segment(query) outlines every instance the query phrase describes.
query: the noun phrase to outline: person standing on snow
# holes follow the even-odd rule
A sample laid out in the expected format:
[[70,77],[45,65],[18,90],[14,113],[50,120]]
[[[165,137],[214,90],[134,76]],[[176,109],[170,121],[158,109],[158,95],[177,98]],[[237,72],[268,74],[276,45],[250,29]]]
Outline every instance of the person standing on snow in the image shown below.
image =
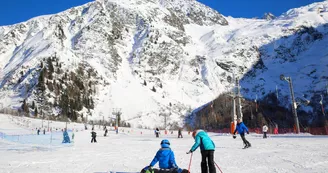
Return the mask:
[[108,131],[106,127],[105,130],[104,136],[107,136]]
[[268,128],[266,124],[265,123],[262,129],[263,133],[263,138],[267,138],[267,134]]
[[160,133],[159,129],[157,127],[155,131],[156,138],[158,138]]
[[214,165],[214,158],[215,144],[204,130],[196,130],[194,131],[193,131],[192,135],[195,140],[195,143],[187,154],[189,154],[193,152],[199,147],[200,147],[202,157],[201,166],[201,173],[208,173],[208,169],[209,171],[209,173],[216,173],[216,169]]
[[144,168],[141,172],[142,173],[152,173],[155,171],[151,168],[158,162],[159,162],[159,168],[160,168],[159,172],[179,173],[184,173],[185,171],[189,172],[187,170],[183,170],[177,166],[175,159],[174,153],[171,149],[170,146],[170,142],[166,139],[165,139],[161,141],[161,147],[157,152],[154,158],[150,164],[150,165]]
[[63,139],[62,143],[70,143],[70,139],[67,131],[65,127],[65,130],[63,132]]
[[179,128],[178,133],[178,138],[183,138],[182,134],[182,130],[183,129]]
[[92,129],[91,136],[92,138],[91,143],[95,142],[96,143],[97,143],[96,138],[96,132],[93,130]]
[[235,134],[238,130],[238,132],[240,135],[242,139],[245,146],[244,145],[244,149],[252,146],[251,145],[246,139],[245,136],[245,131],[246,131],[248,135],[249,133],[248,129],[245,125],[241,120],[242,119],[238,119],[238,122],[235,130],[233,134],[233,138],[235,139],[236,138]]

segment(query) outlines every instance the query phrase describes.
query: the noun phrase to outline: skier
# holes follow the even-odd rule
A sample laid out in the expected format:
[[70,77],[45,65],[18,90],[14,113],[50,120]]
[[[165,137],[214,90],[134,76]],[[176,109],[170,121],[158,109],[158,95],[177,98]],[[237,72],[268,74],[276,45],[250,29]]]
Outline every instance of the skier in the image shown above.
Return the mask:
[[72,142],[74,142],[74,139],[75,135],[73,130],[72,135]]
[[156,138],[158,138],[160,133],[159,129],[157,127],[155,131]]
[[45,129],[43,129],[43,133],[45,136]]
[[106,127],[105,130],[104,136],[107,136],[108,131]]
[[[170,146],[170,142],[166,139],[165,139],[161,141],[161,147],[157,152],[154,158],[150,164],[150,165],[144,168],[141,172],[142,173],[167,173],[165,172],[172,173],[188,173],[188,170],[184,170],[178,167],[176,163],[174,153],[171,149]],[[159,166],[160,170],[155,169],[151,168],[158,162],[159,162]]]
[[244,147],[243,149],[250,147],[251,147],[251,144],[246,140],[245,135],[245,131],[246,131],[248,135],[249,133],[248,129],[245,125],[241,120],[242,119],[238,119],[238,122],[235,130],[233,134],[233,138],[235,139],[236,137],[235,132],[236,134],[237,130],[240,135],[243,141],[245,146]]
[[37,135],[41,134],[40,133],[40,129],[37,129]]
[[183,138],[182,134],[182,130],[183,129],[179,128],[178,133],[178,138]]
[[209,173],[216,173],[216,170],[214,164],[214,157],[215,145],[214,143],[205,131],[201,130],[196,130],[194,131],[193,131],[192,135],[195,140],[195,143],[187,154],[189,154],[193,152],[199,147],[200,147],[202,157],[201,166],[201,173],[207,173],[209,169]]
[[263,133],[263,138],[267,138],[267,134],[268,128],[265,123],[262,129]]
[[97,143],[96,138],[96,131],[95,133],[93,129],[91,133],[92,135],[91,136],[92,138],[91,143],[95,142],[96,143]]
[[66,129],[66,127],[63,132],[63,139],[62,143],[70,143],[70,139]]

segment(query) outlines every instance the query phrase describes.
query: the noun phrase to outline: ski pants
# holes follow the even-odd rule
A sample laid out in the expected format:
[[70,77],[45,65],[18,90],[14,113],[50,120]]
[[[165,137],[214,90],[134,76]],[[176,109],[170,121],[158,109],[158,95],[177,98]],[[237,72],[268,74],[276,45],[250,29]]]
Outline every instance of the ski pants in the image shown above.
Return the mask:
[[216,171],[214,163],[214,150],[204,150],[202,151],[201,152],[202,157],[201,166],[201,173],[208,173],[208,169],[209,169],[209,173],[216,173]]
[[96,144],[97,140],[96,142],[96,137],[92,137],[91,143],[95,142]]
[[246,146],[250,146],[251,144],[246,140],[245,135],[246,134],[242,133],[240,135],[243,141],[243,142]]
[[178,138],[183,138],[182,134],[178,134]]
[[267,132],[264,132],[263,134],[263,138],[267,138]]

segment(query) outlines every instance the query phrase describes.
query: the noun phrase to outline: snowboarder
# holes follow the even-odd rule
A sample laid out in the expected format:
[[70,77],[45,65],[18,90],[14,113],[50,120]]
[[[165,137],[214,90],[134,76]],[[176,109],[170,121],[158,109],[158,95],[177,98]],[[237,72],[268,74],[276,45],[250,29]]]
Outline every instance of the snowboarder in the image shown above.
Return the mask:
[[245,145],[243,149],[250,147],[251,147],[251,144],[246,140],[245,135],[245,131],[246,131],[248,135],[249,133],[248,129],[245,125],[241,120],[242,119],[238,119],[238,122],[235,130],[233,134],[233,138],[235,139],[236,138],[235,134],[238,130],[238,132],[240,135],[243,141],[244,145]]
[[[154,158],[150,164],[150,165],[144,168],[141,172],[142,173],[188,173],[188,170],[184,170],[178,167],[176,163],[174,153],[171,149],[170,146],[170,142],[166,139],[165,139],[161,141],[161,147],[157,152]],[[159,166],[160,170],[151,168],[158,162],[159,162]]]
[[96,143],[97,143],[96,138],[96,132],[93,131],[95,130],[92,130],[91,135],[92,138],[91,143],[95,142]]
[[156,138],[158,138],[160,133],[159,129],[157,127],[155,131]]
[[263,138],[267,138],[267,134],[268,128],[265,123],[262,129],[263,133]]
[[195,143],[187,154],[189,154],[193,152],[199,147],[200,147],[202,157],[201,166],[201,173],[208,173],[208,169],[209,171],[209,173],[216,173],[216,170],[214,164],[214,157],[215,145],[214,143],[205,131],[201,130],[196,130],[194,131],[193,131],[192,135],[195,140]]
[[105,130],[104,136],[107,136],[108,131],[106,127]]
[[182,130],[183,129],[179,128],[178,133],[178,138],[183,138],[182,134]]
[[62,143],[70,143],[70,139],[66,129],[66,127],[63,132],[63,139]]
[[40,129],[37,129],[37,135],[41,134],[40,133]]

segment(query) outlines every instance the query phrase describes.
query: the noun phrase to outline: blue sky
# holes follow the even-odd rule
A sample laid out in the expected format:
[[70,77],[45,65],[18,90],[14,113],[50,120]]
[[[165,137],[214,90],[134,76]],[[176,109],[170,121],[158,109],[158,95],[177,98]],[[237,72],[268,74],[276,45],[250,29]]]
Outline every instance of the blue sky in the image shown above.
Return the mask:
[[262,17],[264,13],[269,12],[270,12],[276,16],[278,16],[292,8],[295,8],[310,4],[316,2],[321,2],[324,0],[197,0],[200,2],[215,9],[225,16],[240,17],[250,18],[257,17]]
[[[226,16],[241,17],[249,18],[256,17],[260,17],[266,12],[271,12],[275,15],[279,15],[291,8],[299,7],[305,5],[315,2],[319,2],[323,0],[197,0],[215,9],[221,13]],[[57,13],[72,7],[80,5],[91,1],[93,0],[5,0],[1,2],[0,11],[0,26],[12,24],[25,21],[31,18],[42,15],[51,14]]]

